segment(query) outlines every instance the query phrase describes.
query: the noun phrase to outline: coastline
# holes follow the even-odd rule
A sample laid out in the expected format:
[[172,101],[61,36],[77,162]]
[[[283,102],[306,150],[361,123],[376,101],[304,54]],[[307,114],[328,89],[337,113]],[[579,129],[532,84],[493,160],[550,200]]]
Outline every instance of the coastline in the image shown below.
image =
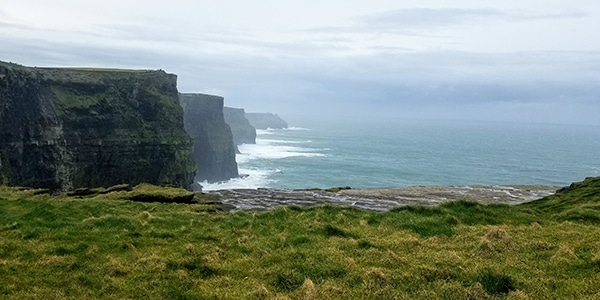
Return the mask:
[[553,194],[562,187],[557,186],[535,185],[504,185],[492,186],[474,185],[472,186],[416,186],[358,189],[347,189],[334,192],[323,190],[291,190],[266,188],[252,189],[235,189],[208,191],[207,193],[219,196],[222,203],[236,208],[233,210],[267,210],[285,206],[296,206],[305,207],[321,205],[345,206],[377,211],[386,211],[398,206],[415,205],[433,206],[444,202],[462,200],[473,201],[484,204],[490,204],[494,203],[514,205],[532,201]]

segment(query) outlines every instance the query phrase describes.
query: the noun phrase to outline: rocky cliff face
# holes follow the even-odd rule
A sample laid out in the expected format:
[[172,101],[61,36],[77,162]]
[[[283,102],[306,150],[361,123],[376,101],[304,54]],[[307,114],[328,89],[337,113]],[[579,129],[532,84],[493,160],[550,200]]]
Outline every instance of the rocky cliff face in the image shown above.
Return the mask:
[[98,187],[126,183],[170,184],[187,188],[192,186],[196,166],[192,153],[192,141],[183,128],[183,112],[178,103],[176,76],[162,71],[144,71],[93,69],[30,68],[0,62],[0,183],[51,189],[57,191],[66,191],[81,187]]
[[230,179],[239,176],[235,157],[236,151],[230,127],[225,122],[223,113],[224,101],[223,97],[201,94],[180,94],[180,103],[184,110],[184,120],[185,128],[194,141],[194,155],[198,164],[198,169],[196,177],[197,181],[203,181],[216,182]]
[[245,109],[237,108],[224,107],[224,118],[226,123],[230,126],[233,136],[233,140],[236,145],[247,144],[256,144],[256,131],[245,116]]
[[267,128],[278,129],[287,128],[288,126],[287,122],[281,118],[277,114],[267,113],[246,113],[246,117],[249,121],[252,126],[257,129],[269,129]]

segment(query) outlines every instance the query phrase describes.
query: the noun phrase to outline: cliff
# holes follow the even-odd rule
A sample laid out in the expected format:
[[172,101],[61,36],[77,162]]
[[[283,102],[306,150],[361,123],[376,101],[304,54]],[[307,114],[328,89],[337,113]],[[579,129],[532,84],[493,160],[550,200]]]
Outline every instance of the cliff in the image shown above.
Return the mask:
[[177,76],[163,71],[143,71],[100,69],[32,68],[0,62],[0,180],[1,184],[47,188],[57,191],[67,191],[82,187],[104,187],[122,183],[136,184],[144,182],[155,184],[169,184],[187,188],[191,188],[196,167],[192,154],[192,141],[183,129],[183,112],[178,103]]
[[247,144],[256,144],[256,131],[245,116],[245,109],[237,108],[224,107],[224,118],[226,123],[230,126],[233,136],[233,140],[236,145]]
[[287,128],[288,126],[287,122],[281,118],[277,114],[267,113],[246,113],[246,117],[249,121],[252,126],[257,129],[269,129],[267,128],[278,129]]
[[196,180],[203,181],[216,182],[230,179],[239,176],[237,166],[235,159],[236,150],[233,140],[231,129],[225,122],[223,113],[224,105],[224,101],[223,97],[201,94],[180,94],[180,102],[184,112],[184,122],[185,128],[188,133],[194,140],[194,155],[198,164],[198,170],[196,174]]

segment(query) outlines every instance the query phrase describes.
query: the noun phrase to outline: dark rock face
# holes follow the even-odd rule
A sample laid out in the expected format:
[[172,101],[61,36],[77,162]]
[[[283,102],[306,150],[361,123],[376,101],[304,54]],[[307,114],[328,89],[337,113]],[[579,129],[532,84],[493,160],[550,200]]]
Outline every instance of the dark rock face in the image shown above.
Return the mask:
[[555,192],[558,194],[566,192],[567,192],[585,185],[586,184],[587,184],[594,181],[600,181],[600,177],[587,177],[581,182],[574,182],[572,183],[568,186],[562,187]]
[[225,122],[223,112],[224,99],[222,97],[202,94],[180,94],[180,103],[184,110],[184,120],[185,128],[194,141],[194,155],[198,164],[198,170],[196,174],[196,180],[200,181],[217,182],[231,179],[239,176],[237,166],[235,159],[236,150],[233,140],[231,129]]
[[192,153],[193,142],[183,129],[183,112],[178,103],[176,76],[162,71],[147,71],[88,69],[31,68],[0,62],[0,183],[51,189],[55,191],[67,191],[85,187],[104,187],[123,183],[136,184],[144,182],[155,184],[168,184],[188,188],[192,185],[196,166]]
[[278,114],[267,113],[246,113],[246,117],[249,121],[252,126],[257,129],[269,129],[267,128],[277,129],[288,128],[288,123],[277,115]]
[[256,144],[256,131],[245,116],[245,109],[237,108],[224,107],[224,118],[226,123],[230,126],[233,136],[233,140],[236,145],[247,144]]

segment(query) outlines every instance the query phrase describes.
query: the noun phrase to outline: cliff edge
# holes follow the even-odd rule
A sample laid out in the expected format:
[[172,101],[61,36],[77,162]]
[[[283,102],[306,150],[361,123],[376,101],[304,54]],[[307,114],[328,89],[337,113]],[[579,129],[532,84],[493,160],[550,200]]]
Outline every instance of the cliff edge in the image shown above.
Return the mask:
[[47,188],[57,191],[67,191],[82,187],[104,187],[122,183],[136,184],[144,182],[155,184],[167,184],[191,188],[196,167],[192,153],[193,142],[183,129],[183,111],[178,103],[177,76],[163,71],[59,68],[32,68],[0,62],[0,184]]
[[190,94],[186,93],[179,96],[181,105],[184,111],[184,120],[185,128],[188,133],[194,140],[194,155],[198,164],[198,170],[196,174],[196,181],[218,182],[234,178],[239,176],[235,157],[236,151],[231,130],[229,126],[225,122],[223,113],[224,101],[223,97],[201,94]]
[[257,129],[266,129],[270,128],[273,129],[279,129],[288,128],[288,123],[276,114],[268,113],[246,113],[246,117],[249,121],[252,126]]
[[224,107],[224,114],[225,122],[230,126],[233,136],[233,140],[236,145],[247,144],[256,144],[256,130],[250,123],[246,117],[244,109],[238,108]]

